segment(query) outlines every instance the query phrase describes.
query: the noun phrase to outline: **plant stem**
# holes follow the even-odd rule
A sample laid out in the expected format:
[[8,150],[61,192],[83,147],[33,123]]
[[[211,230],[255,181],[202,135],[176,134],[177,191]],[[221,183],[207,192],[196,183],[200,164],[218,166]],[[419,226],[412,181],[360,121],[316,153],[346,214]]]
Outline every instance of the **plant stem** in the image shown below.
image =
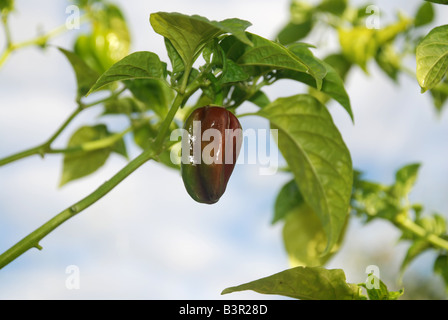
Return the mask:
[[448,241],[434,234],[427,232],[424,228],[420,226],[403,214],[397,216],[394,222],[400,229],[404,230],[409,231],[421,238],[425,239],[432,245],[436,248],[444,249],[448,251]]
[[108,97],[88,104],[84,104],[78,101],[78,107],[64,122],[57,130],[48,140],[41,144],[37,146],[12,155],[2,159],[0,159],[0,167],[15,161],[34,155],[38,154],[43,157],[46,153],[51,153],[51,145],[57,138],[80,112],[86,109],[104,102],[114,98],[120,94],[126,89],[122,89],[112,94]]
[[248,116],[255,116],[259,115],[255,112],[251,112],[251,113],[238,114],[237,117],[240,118]]
[[11,34],[8,22],[8,15],[6,15],[2,17],[2,23],[3,23],[6,40],[6,46],[9,47],[10,47],[12,43]]
[[63,223],[74,216],[87,208],[104,196],[128,176],[143,164],[156,155],[151,147],[140,154],[140,155],[130,162],[121,170],[92,193],[83,199],[71,206],[67,208],[51,219],[10,248],[1,255],[0,256],[0,269],[1,269],[8,264],[33,247],[40,250],[43,248],[38,244],[44,237]]
[[132,130],[134,126],[130,126],[130,127],[120,133],[116,133],[105,138],[89,142],[76,146],[70,148],[62,149],[54,149],[52,148],[47,151],[47,153],[55,154],[60,153],[70,153],[80,151],[88,152],[91,151],[107,148],[112,146],[120,140],[124,135]]
[[[84,210],[103,197],[133,172],[146,162],[157,157],[163,149],[165,139],[168,133],[169,127],[181,105],[195,92],[199,85],[195,82],[187,88],[187,82],[183,80],[183,85],[181,89],[182,93],[178,93],[167,116],[161,126],[161,128],[152,146],[145,150],[138,156],[130,162],[109,180],[104,183],[100,187],[80,201],[67,208],[25,237],[9,249],[0,255],[0,269],[7,265],[27,251],[32,248],[42,249],[39,243],[44,237],[63,223]],[[185,73],[183,77],[188,77],[189,73]]]
[[40,145],[26,150],[1,159],[0,160],[0,167],[9,163],[28,157],[33,155],[40,154],[42,149],[42,145]]
[[[7,45],[5,50],[0,57],[0,68],[5,62],[10,54],[16,50],[29,46],[36,45],[45,45],[47,41],[51,38],[56,36],[69,30],[64,24],[52,30],[45,34],[39,36],[35,38],[21,42],[15,43],[12,42],[9,29],[5,20],[3,24],[4,24],[6,35]],[[87,14],[80,17],[80,21],[82,22],[87,19],[88,15]]]

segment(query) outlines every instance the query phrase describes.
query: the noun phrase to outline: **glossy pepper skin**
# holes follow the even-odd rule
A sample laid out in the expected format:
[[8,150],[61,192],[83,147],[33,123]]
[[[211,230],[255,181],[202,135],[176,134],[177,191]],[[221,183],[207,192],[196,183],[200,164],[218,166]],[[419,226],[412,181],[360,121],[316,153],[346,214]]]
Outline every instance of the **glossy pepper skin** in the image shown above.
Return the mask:
[[183,181],[186,189],[190,196],[196,201],[201,203],[210,204],[216,203],[221,197],[225,191],[227,184],[235,166],[242,143],[242,129],[240,123],[234,114],[222,107],[214,106],[206,106],[194,110],[190,115],[185,122],[184,128],[188,133],[188,149],[181,152],[187,152],[188,158],[182,158],[189,161],[182,161],[181,166],[181,172]]

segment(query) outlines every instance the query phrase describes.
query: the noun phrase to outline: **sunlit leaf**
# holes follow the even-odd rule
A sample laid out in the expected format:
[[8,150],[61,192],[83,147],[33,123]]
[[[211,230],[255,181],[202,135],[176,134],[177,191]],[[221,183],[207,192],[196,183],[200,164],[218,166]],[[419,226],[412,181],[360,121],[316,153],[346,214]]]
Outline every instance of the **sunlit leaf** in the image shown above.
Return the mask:
[[164,118],[168,112],[170,106],[174,98],[174,92],[165,82],[153,79],[133,79],[133,80],[124,81],[126,86],[132,92],[133,96],[146,105],[146,110],[152,110],[158,115],[162,118]]
[[404,291],[403,290],[395,291],[389,291],[386,285],[377,277],[372,274],[370,274],[368,279],[370,283],[364,283],[360,285],[366,288],[369,300],[396,300],[403,295]]
[[304,199],[297,186],[295,180],[291,180],[283,186],[277,196],[274,207],[274,216],[272,220],[272,225],[279,221],[284,219],[291,211],[300,206],[304,203]]
[[416,240],[412,242],[406,253],[406,255],[400,267],[400,272],[403,274],[413,260],[414,261],[417,257],[428,249],[430,248],[430,243],[424,239],[416,239]]
[[137,113],[145,111],[145,106],[133,97],[122,97],[124,98],[119,98],[106,101],[104,104],[105,111],[103,114],[107,115],[116,114],[121,114],[130,115],[133,113]]
[[103,73],[115,63],[124,57],[129,54],[131,42],[130,33],[124,16],[120,8],[115,5],[108,3],[101,3],[100,5],[94,6],[90,5],[90,18],[92,21],[92,29],[90,33],[79,35],[75,42],[74,49],[75,53],[79,55],[90,67],[99,73]]
[[342,15],[346,9],[347,7],[347,0],[323,0],[317,7],[316,5],[316,9],[320,11],[327,12],[331,13],[335,15]]
[[386,75],[390,77],[395,83],[398,79],[398,75],[401,68],[401,58],[395,50],[392,45],[386,44],[380,48],[377,52],[375,56],[375,60],[380,68],[384,71]]
[[448,4],[448,0],[424,0],[426,1],[434,3],[443,4]]
[[402,16],[400,16],[398,21],[379,29],[371,28],[361,25],[350,28],[341,28],[338,30],[339,40],[343,53],[347,59],[353,63],[359,65],[367,74],[367,64],[371,58],[375,57],[378,49],[387,44],[390,44],[397,36],[401,34],[412,26],[412,19]]
[[343,270],[339,269],[332,269],[328,270],[321,267],[296,267],[275,274],[267,277],[263,278],[237,286],[227,288],[222,291],[222,294],[226,294],[240,291],[251,290],[263,294],[269,294],[280,295],[303,300],[364,300],[367,298],[361,294],[359,285],[347,283]]
[[277,36],[277,40],[282,44],[285,45],[293,43],[304,38],[309,34],[312,29],[313,25],[311,18],[310,19],[301,23],[296,23],[290,22],[284,26]]
[[1,0],[0,3],[0,16],[5,17],[11,12],[14,10],[14,0]]
[[442,80],[446,73],[448,68],[448,25],[440,26],[433,29],[428,33],[418,45],[416,50],[417,72],[417,79],[422,89],[422,93],[433,88]]
[[340,53],[335,53],[327,56],[323,59],[323,61],[332,67],[338,74],[343,81],[345,81],[347,75],[352,66],[352,63],[346,59],[344,55]]
[[164,78],[164,66],[157,55],[151,52],[141,51],[130,54],[116,63],[103,74],[100,77],[88,93],[89,94],[108,84],[113,82],[134,79],[153,79],[160,80]]
[[124,146],[120,141],[121,139],[114,141],[114,143],[101,148],[91,148],[96,142],[109,137],[111,134],[105,125],[97,125],[95,126],[84,126],[80,128],[73,134],[68,143],[67,149],[80,147],[81,149],[65,153],[64,158],[62,176],[60,182],[60,187],[71,181],[84,177],[93,173],[103,166],[110,155],[112,151],[127,156],[126,152],[123,150]]
[[417,27],[421,26],[426,25],[432,22],[434,18],[434,10],[433,5],[429,2],[425,2],[427,3],[421,3],[423,4],[419,7],[417,12],[415,16],[414,25]]
[[171,62],[172,72],[174,77],[181,72],[183,72],[185,68],[181,57],[176,50],[169,39],[165,38],[164,41],[165,41],[165,45],[167,52],[169,58]]
[[290,97],[278,99],[259,111],[258,115],[264,117],[270,121],[272,129],[278,129],[278,142],[279,148],[293,173],[297,184],[306,202],[316,213],[321,221],[327,237],[327,252],[337,243],[347,218],[353,180],[353,171],[350,153],[345,144],[326,107],[313,97],[308,95],[299,95]]
[[297,45],[289,49],[277,43],[253,34],[249,34],[249,37],[253,43],[253,47],[247,47],[243,54],[234,62],[236,62],[241,65],[248,66],[262,66],[274,69],[283,69],[307,73],[313,77],[316,83],[316,87],[320,90],[322,84],[322,80],[326,74],[326,69],[319,60],[315,58],[313,54],[308,49],[302,45]]
[[84,96],[89,90],[97,80],[99,78],[99,74],[88,66],[79,56],[72,52],[62,48],[58,48],[65,56],[69,61],[75,73],[77,82],[77,98]]
[[249,97],[249,101],[262,108],[263,108],[271,103],[269,102],[271,102],[267,96],[263,91],[259,90],[250,98]]
[[431,94],[436,111],[440,114],[445,106],[448,98],[448,79],[446,76],[442,81],[430,90],[430,94]]
[[306,1],[291,1],[290,10],[290,19],[286,25],[282,28],[276,37],[276,40],[280,43],[284,45],[290,44],[297,41],[302,39],[308,35],[312,29],[314,24],[313,14],[314,12],[314,7]]
[[395,179],[395,183],[393,187],[393,192],[394,196],[398,198],[398,199],[406,197],[409,193],[413,187],[417,178],[418,172],[421,165],[417,163],[415,164],[410,164],[403,167],[399,169],[396,173]]
[[[143,150],[144,150],[151,146],[158,133],[158,126],[153,124],[149,122],[145,122],[144,124],[139,124],[133,132],[134,136],[134,142]],[[170,168],[176,169],[180,169],[180,165],[174,164],[171,160],[170,153],[170,149],[165,149],[155,160],[160,163],[161,163]]]
[[339,40],[341,47],[342,51],[347,59],[353,63],[359,65],[367,73],[367,63],[375,54],[377,50],[378,46],[377,42],[375,40],[375,29],[369,29],[363,26],[357,26],[351,29],[339,29],[338,33],[339,35]]
[[185,66],[191,66],[207,43],[207,42],[220,35],[228,33],[232,34],[246,44],[251,44],[244,31],[251,25],[249,22],[238,19],[228,19],[221,21],[211,21],[204,17],[196,15],[190,16],[178,13],[158,12],[150,15],[150,22],[155,32],[156,32],[169,40],[174,48],[182,59]]
[[439,274],[442,278],[444,281],[447,294],[448,292],[448,255],[444,254],[440,254],[436,259],[434,263],[434,267],[433,268],[435,273]]
[[246,73],[243,68],[229,59],[225,59],[225,64],[223,68],[222,76],[220,77],[219,82],[220,84],[224,84],[243,81],[247,80],[249,78],[249,74]]
[[[329,253],[323,254],[327,244],[327,238],[321,222],[319,218],[311,208],[305,204],[303,204],[291,210],[285,218],[282,233],[283,241],[285,249],[288,255],[290,265],[294,267],[297,266],[324,266],[328,261],[339,249],[339,244],[334,246]],[[340,238],[343,239],[343,231]]]

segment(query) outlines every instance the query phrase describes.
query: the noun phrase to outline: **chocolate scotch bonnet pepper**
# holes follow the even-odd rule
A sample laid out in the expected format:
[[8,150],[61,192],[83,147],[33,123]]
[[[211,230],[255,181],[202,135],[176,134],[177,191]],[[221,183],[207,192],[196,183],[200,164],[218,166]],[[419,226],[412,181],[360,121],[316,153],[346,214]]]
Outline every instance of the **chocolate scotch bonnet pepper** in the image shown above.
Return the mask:
[[216,203],[225,192],[227,184],[235,166],[240,150],[242,142],[242,132],[240,123],[234,114],[222,107],[216,106],[207,106],[196,109],[192,112],[185,122],[184,128],[188,134],[188,144],[183,144],[189,150],[182,150],[181,174],[186,189],[189,195],[196,201],[201,203],[210,204]]

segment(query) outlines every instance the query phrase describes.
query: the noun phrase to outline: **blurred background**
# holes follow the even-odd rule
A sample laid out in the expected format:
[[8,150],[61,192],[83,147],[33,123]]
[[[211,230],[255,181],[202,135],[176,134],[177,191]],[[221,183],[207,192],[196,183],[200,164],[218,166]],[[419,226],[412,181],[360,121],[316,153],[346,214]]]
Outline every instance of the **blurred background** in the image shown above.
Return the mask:
[[[264,176],[259,174],[259,164],[237,164],[224,196],[213,206],[197,204],[187,195],[178,172],[152,162],[144,165],[97,203],[61,226],[40,242],[43,251],[31,250],[0,271],[0,299],[285,299],[279,296],[265,296],[250,291],[221,296],[220,292],[225,288],[277,273],[289,267],[281,236],[282,225],[271,225],[275,198],[280,189],[291,178],[283,173]],[[400,77],[398,86],[372,64],[368,77],[359,67],[352,71],[346,81],[355,119],[354,126],[344,109],[331,101],[329,108],[350,150],[355,168],[365,172],[367,179],[390,184],[398,167],[419,161],[422,165],[411,201],[423,203],[427,211],[437,211],[447,217],[448,205],[444,198],[448,188],[448,113],[436,113],[428,94],[421,94],[417,81],[407,76]],[[0,70],[0,158],[36,145],[46,140],[76,107],[75,99],[76,81],[70,65],[57,49],[49,47],[43,51],[36,48],[25,48],[14,53]],[[4,251],[59,212],[88,194],[123,167],[127,160],[113,154],[104,166],[95,174],[58,188],[62,167],[62,155],[48,155],[44,158],[31,157],[0,168],[0,252]],[[405,273],[402,284],[397,282],[400,264],[408,247],[407,243],[398,241],[401,232],[387,222],[379,220],[364,226],[357,218],[351,220],[342,248],[326,267],[344,269],[349,283],[365,282],[367,265],[379,266],[381,279],[394,291],[404,286],[406,299],[445,299],[445,288],[442,279],[431,271],[435,256],[430,251],[417,258]],[[235,17],[252,22],[249,31],[272,40],[289,19],[289,0],[206,1],[202,0],[131,1],[113,0],[122,9],[131,33],[132,51],[152,51],[168,62],[162,37],[154,32],[149,23],[149,14],[158,11],[198,14],[215,21]],[[40,30],[47,31],[65,23],[70,2],[53,0],[33,1],[18,0],[9,21],[15,41],[29,40]],[[422,2],[417,0],[369,1],[381,10],[381,23],[394,19],[398,9],[411,16]],[[93,124],[102,111],[99,106],[83,112],[54,143],[63,149],[73,131],[82,125]],[[265,89],[271,99],[306,92],[304,85],[281,81]],[[51,44],[71,49],[80,29],[70,31],[51,40]],[[80,273],[80,289],[66,288],[67,266],[75,265]],[[268,128],[268,122],[254,117],[245,117],[240,120],[244,128]],[[125,123],[116,117],[105,118],[111,131],[123,130]],[[441,25],[448,12],[445,6],[437,6],[435,25]],[[317,42],[329,48],[338,40],[330,34]],[[140,151],[136,148],[128,150],[131,158]],[[242,106],[241,111],[250,110],[251,106]],[[415,70],[415,63],[410,61],[409,67]],[[367,1],[351,1],[360,5]]]

